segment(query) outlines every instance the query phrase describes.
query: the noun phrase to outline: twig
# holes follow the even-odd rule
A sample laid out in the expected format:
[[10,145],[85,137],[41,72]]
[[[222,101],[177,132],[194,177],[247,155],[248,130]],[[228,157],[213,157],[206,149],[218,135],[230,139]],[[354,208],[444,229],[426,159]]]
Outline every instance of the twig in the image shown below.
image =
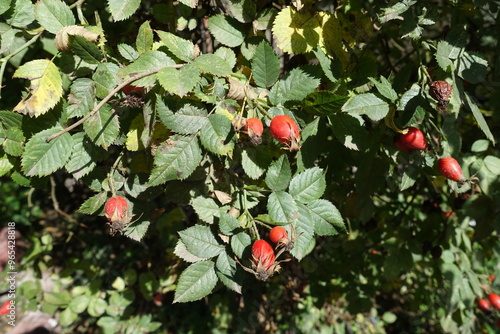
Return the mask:
[[118,92],[124,87],[133,82],[140,79],[158,72],[162,69],[170,67],[177,68],[184,66],[184,64],[174,64],[151,70],[134,75],[129,78],[121,83],[106,96],[98,105],[85,116],[76,122],[64,129],[46,138],[46,142],[49,142],[54,139],[70,131],[78,126],[82,124],[88,119],[98,112],[100,108],[114,96]]

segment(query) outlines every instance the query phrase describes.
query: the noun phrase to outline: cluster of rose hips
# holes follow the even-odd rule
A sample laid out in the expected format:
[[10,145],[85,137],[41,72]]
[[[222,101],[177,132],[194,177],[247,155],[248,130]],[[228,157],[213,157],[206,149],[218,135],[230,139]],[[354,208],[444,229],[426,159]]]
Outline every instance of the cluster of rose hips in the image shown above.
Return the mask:
[[[301,138],[299,129],[296,122],[290,117],[286,115],[279,115],[272,118],[270,125],[270,133],[276,140],[285,145],[284,149],[291,151],[298,151],[300,148],[300,140]],[[240,119],[237,126],[237,130],[248,135],[251,142],[255,145],[261,144],[264,127],[262,121],[257,118]]]
[[[399,149],[409,153],[416,150],[426,150],[428,146],[426,139],[422,131],[414,127],[410,127],[397,134],[394,138],[394,145]],[[475,178],[465,178],[461,168],[457,160],[452,157],[443,157],[438,160],[437,167],[438,171],[447,179],[457,182],[460,188],[464,183],[478,180]],[[433,81],[430,86],[430,95],[437,100],[439,108],[446,108],[452,91],[451,85],[444,81]]]
[[[485,312],[487,312],[490,316],[491,312],[495,312],[498,316],[500,309],[500,295],[499,295],[495,293],[491,292],[487,295],[487,299],[479,299],[477,302],[478,307]],[[495,279],[495,275],[490,275],[488,280],[492,281]],[[500,318],[497,317],[497,327],[499,327],[500,329]]]
[[245,270],[254,274],[257,279],[265,281],[271,277],[281,269],[280,263],[288,261],[291,259],[287,259],[276,261],[278,257],[282,255],[285,251],[289,251],[294,248],[294,243],[297,237],[292,230],[292,237],[289,238],[288,233],[282,226],[276,226],[269,231],[269,238],[276,246],[275,250],[266,240],[260,239],[254,242],[252,246],[252,256],[251,261],[252,265],[251,269],[240,264],[243,268]]

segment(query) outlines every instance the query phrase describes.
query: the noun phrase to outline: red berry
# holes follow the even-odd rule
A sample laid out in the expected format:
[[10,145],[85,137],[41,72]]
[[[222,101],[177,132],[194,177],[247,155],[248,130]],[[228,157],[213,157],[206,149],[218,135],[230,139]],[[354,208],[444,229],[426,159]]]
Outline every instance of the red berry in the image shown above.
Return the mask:
[[246,120],[246,123],[244,127],[244,130],[248,132],[250,128],[256,135],[261,136],[263,132],[263,124],[261,120],[257,118],[250,118]]
[[273,228],[272,228],[269,233],[269,237],[272,242],[276,244],[285,240],[288,240],[288,234],[286,230],[282,227],[281,226],[277,226]]
[[274,117],[271,121],[270,126],[270,131],[272,136],[277,140],[282,143],[286,144],[290,151],[297,151],[300,147],[299,143],[300,141],[300,132],[298,127],[296,123],[293,119],[288,116],[284,115],[279,115]]
[[134,93],[136,94],[143,95],[144,93],[144,89],[143,87],[139,87],[132,85],[128,84],[121,89],[126,95],[130,95]]
[[483,299],[479,299],[481,300],[478,300],[478,307],[483,310],[485,311],[489,311],[490,309],[490,304],[487,300]]
[[10,312],[11,309],[13,309],[13,307],[11,307],[12,301],[10,300],[6,302],[0,307],[0,315],[4,315]]
[[450,218],[453,214],[454,213],[453,210],[450,210],[446,212],[444,211],[442,211],[442,216],[446,218]]
[[258,240],[253,243],[252,249],[252,260],[257,268],[262,266],[268,271],[273,265],[275,261],[275,257],[274,250],[268,242],[264,240]]
[[128,203],[126,199],[120,196],[114,196],[109,198],[105,205],[105,215],[109,222],[118,222],[123,220],[127,213],[128,207]]
[[462,170],[458,162],[454,158],[450,157],[445,157],[438,160],[438,169],[441,174],[448,179],[458,182],[464,182],[465,180]]
[[500,296],[498,294],[494,293],[490,293],[488,296],[488,299],[491,304],[492,305],[496,308],[500,310]]
[[414,127],[409,127],[406,133],[402,133],[395,136],[394,141],[395,146],[399,149],[403,150],[407,152],[410,152],[414,150],[425,150],[427,147],[427,142],[423,133],[418,129]]
[[495,280],[496,276],[495,278],[495,275],[489,275],[488,279],[490,280],[488,281],[492,281],[491,282]]
[[248,136],[253,145],[258,145],[262,143],[263,124],[261,120],[257,118],[251,118],[247,119],[243,128],[243,130]]

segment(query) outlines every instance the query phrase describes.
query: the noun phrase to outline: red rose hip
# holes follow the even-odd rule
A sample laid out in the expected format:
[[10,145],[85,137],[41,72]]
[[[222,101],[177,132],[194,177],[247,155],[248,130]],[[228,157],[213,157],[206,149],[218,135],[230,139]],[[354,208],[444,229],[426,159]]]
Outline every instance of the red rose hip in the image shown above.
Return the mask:
[[500,296],[498,294],[494,293],[490,293],[488,296],[488,299],[491,305],[492,305],[499,310],[500,310]]
[[248,131],[252,131],[257,135],[261,136],[263,132],[263,124],[261,120],[257,118],[250,118],[246,120],[246,123],[244,127],[244,130],[248,132]]
[[251,118],[247,119],[243,129],[250,139],[250,140],[254,145],[258,145],[262,143],[263,125],[262,121],[260,119],[256,118]]
[[439,171],[442,175],[448,179],[461,183],[465,182],[466,180],[463,175],[462,170],[458,162],[454,158],[450,157],[445,157],[438,160],[437,166]]
[[299,141],[300,143],[300,131],[296,123],[293,119],[288,116],[284,115],[279,115],[274,117],[271,121],[270,126],[270,131],[272,136],[277,140],[282,143],[286,145],[287,149],[291,151],[298,151],[300,148]]
[[406,133],[399,134],[394,137],[394,143],[397,148],[404,151],[409,152],[416,150],[424,150],[428,147],[424,134],[418,129],[414,127],[409,127]]
[[109,222],[119,222],[123,220],[126,216],[128,208],[128,203],[126,199],[120,196],[114,196],[109,198],[105,205],[105,215]]
[[288,240],[288,234],[286,230],[282,227],[280,226],[276,226],[270,230],[269,237],[272,242],[276,244],[280,243],[278,242],[283,242],[284,240]]
[[490,311],[491,307],[490,308],[490,303],[488,301],[484,299],[480,299],[479,301],[478,299],[478,307],[484,311]]
[[257,268],[263,267],[265,270],[269,270],[273,265],[275,261],[275,257],[274,250],[268,242],[264,240],[256,240],[252,246],[252,261]]

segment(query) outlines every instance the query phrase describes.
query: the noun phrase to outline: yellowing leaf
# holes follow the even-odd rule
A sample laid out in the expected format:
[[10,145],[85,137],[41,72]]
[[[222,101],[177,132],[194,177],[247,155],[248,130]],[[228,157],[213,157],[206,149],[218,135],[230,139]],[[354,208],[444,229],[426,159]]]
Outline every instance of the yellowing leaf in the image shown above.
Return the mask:
[[[334,15],[329,14],[325,13],[323,20],[322,33],[320,41],[320,45],[326,54],[330,56],[334,56],[339,59],[344,67],[346,66],[349,60],[350,56],[348,51],[343,46],[342,41],[345,37],[342,33],[341,25],[338,18]],[[351,39],[353,38],[349,36]]]
[[139,114],[133,120],[130,126],[129,132],[127,133],[126,146],[129,151],[136,151],[144,149],[142,142],[140,139],[144,128],[144,122],[143,115]]
[[321,23],[325,12],[319,12],[315,15],[310,13],[300,13],[291,7],[286,7],[277,15],[272,28],[273,33],[277,39],[278,47],[284,51],[290,53],[304,53],[312,51],[317,46],[320,41],[322,32]]
[[28,114],[32,117],[37,117],[44,114],[56,105],[62,96],[62,80],[57,68],[51,61],[47,60],[39,59],[27,63],[18,68],[13,75],[14,78],[23,78],[31,80],[30,92],[13,110],[23,114]]

